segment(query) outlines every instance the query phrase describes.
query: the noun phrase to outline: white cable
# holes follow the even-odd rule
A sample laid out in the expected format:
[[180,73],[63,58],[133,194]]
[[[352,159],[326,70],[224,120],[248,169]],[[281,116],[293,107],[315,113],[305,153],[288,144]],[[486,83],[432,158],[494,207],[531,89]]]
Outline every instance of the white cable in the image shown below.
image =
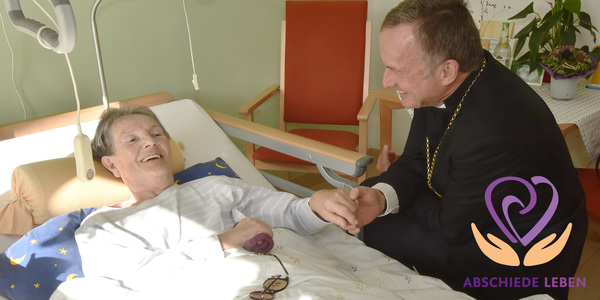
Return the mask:
[[80,123],[80,101],[78,93],[78,90],[76,82],[71,63],[69,57],[67,53],[64,53],[67,63],[68,67],[71,77],[75,96],[76,100],[77,108],[77,129],[79,134],[82,134],[82,131]]
[[[69,71],[72,81],[76,101],[77,109],[77,121],[76,125],[77,125],[78,134],[82,134],[82,131],[80,123],[80,101],[78,93],[78,90],[73,70],[71,62],[69,57],[67,53],[64,53],[65,57]],[[36,0],[32,0],[44,13],[57,28],[58,28],[57,22],[53,18]],[[46,26],[39,29],[37,34],[38,42],[44,47],[48,49],[48,47],[41,38],[41,32],[46,29],[50,28]]]
[[[58,24],[57,23],[49,13],[35,0],[32,1],[40,8],[40,9],[50,20],[54,25],[57,29],[58,28]],[[50,0],[47,1],[50,2]]]
[[193,72],[192,82],[196,91],[198,91],[199,90],[199,86],[197,78],[197,75],[195,67],[194,57],[193,50],[192,41],[189,23],[186,5],[184,0],[182,0],[183,3],[183,7],[186,23],[190,52],[191,59]]
[[4,34],[5,38],[6,38],[7,44],[11,54],[11,70],[12,84],[14,89],[18,96],[23,112],[24,116],[24,120],[27,120],[27,113],[25,107],[23,98],[21,94],[21,93],[17,87],[15,80],[15,58],[13,49],[7,34],[3,17],[1,13],[0,14],[0,21],[1,21]]
[[[94,179],[96,173],[93,161],[91,145],[89,138],[83,134],[80,121],[80,101],[76,82],[71,62],[68,53],[64,53],[72,81],[77,108],[77,118],[76,125],[78,133],[73,140],[75,164],[77,177],[84,182],[89,182]],[[49,27],[44,26],[39,29],[37,34],[38,42],[44,47],[45,41],[41,37],[41,32]],[[55,25],[58,29],[57,23],[54,20],[40,4],[35,0],[33,0],[35,3]]]
[[[51,49],[52,47],[46,43],[47,42],[43,40],[41,36],[42,31],[47,29],[51,29],[50,27],[43,25],[37,32],[37,39],[39,44],[43,47],[47,49]],[[35,0],[32,1],[38,6],[38,7],[50,20],[55,26],[57,29],[58,27],[57,22],[53,19],[45,9]]]

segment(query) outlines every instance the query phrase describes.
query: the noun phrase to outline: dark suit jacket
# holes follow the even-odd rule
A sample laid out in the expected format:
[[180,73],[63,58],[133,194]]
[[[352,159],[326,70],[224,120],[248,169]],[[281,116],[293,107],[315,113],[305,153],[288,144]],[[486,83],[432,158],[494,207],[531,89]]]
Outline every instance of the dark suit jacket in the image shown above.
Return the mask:
[[[404,151],[399,160],[391,165],[387,172],[365,181],[363,185],[371,186],[379,182],[387,183],[393,187],[399,197],[400,213],[376,220],[365,228],[365,242],[408,265],[413,265],[422,273],[439,277],[455,288],[482,298],[493,298],[500,290],[464,287],[466,278],[502,276],[574,276],[587,230],[587,216],[585,210],[585,197],[563,137],[553,115],[542,99],[521,79],[494,59],[490,53],[486,52],[487,65],[466,96],[456,120],[444,136],[444,132],[461,99],[478,72],[473,72],[453,95],[445,100],[446,108],[416,108]],[[530,179],[535,176],[544,176],[553,184],[559,195],[558,206],[550,221],[531,243],[525,246],[518,242],[514,244],[510,242],[493,219],[485,203],[485,191],[493,181],[509,176],[522,178],[534,186],[537,203],[526,215],[518,214],[522,207],[517,204],[509,205],[509,220],[514,226],[519,236],[524,237],[548,209],[553,189],[547,184],[534,185]],[[573,223],[573,230],[566,246],[559,256],[547,263],[536,267],[523,267],[522,262],[526,252],[537,242],[553,233],[561,236],[568,223]],[[473,222],[484,236],[490,233],[510,244],[520,257],[521,267],[507,267],[494,262],[484,255],[475,242],[471,226]],[[517,197],[526,206],[531,202],[530,195],[524,184],[512,181],[494,187],[492,197],[495,209],[509,231],[510,227],[502,211],[503,198],[510,195]],[[430,139],[431,156],[441,141],[432,177],[432,185],[443,197],[439,198],[428,187],[426,181],[426,136]],[[510,288],[501,298],[511,294],[517,297],[534,293],[553,293],[557,297],[564,295],[565,289],[535,290]]]

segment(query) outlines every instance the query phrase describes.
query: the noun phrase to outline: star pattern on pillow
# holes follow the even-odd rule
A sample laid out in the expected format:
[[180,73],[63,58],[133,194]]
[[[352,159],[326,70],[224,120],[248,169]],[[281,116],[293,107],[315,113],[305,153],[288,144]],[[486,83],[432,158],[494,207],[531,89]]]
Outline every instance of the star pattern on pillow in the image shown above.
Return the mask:
[[222,158],[218,157],[214,160],[197,164],[175,174],[174,173],[175,184],[181,184],[208,176],[222,175],[234,178],[240,178]]
[[97,209],[94,208],[86,208],[53,218],[29,232],[16,242],[0,256],[0,294],[11,299],[48,299],[60,283],[76,277],[83,277],[81,259],[74,235],[75,230],[80,226],[82,220]]

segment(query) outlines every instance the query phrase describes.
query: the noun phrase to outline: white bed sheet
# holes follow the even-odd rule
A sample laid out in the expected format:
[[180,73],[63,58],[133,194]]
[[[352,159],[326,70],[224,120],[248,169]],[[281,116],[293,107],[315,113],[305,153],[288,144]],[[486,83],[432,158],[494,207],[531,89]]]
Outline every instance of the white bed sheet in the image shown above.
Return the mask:
[[[290,284],[286,289],[276,294],[276,299],[464,299],[473,299],[466,295],[452,290],[441,280],[426,276],[421,276],[398,262],[371,248],[365,246],[360,240],[347,234],[334,225],[330,225],[318,234],[311,236],[302,236],[286,229],[274,229],[275,248],[270,252],[279,257],[290,274]],[[52,299],[107,299],[111,297],[133,299],[176,299],[200,298],[205,299],[247,299],[250,292],[258,290],[264,280],[273,275],[283,274],[283,270],[275,258],[268,256],[258,256],[241,249],[226,250],[226,259],[216,264],[200,264],[185,270],[181,270],[182,274],[173,275],[175,279],[167,284],[159,291],[153,291],[149,294],[142,292],[133,292],[119,288],[114,282],[82,279],[74,279],[61,285]]]
[[[319,234],[312,236],[301,236],[285,229],[275,229],[275,247],[272,252],[280,257],[290,274],[290,286],[275,296],[279,299],[470,299],[466,295],[453,291],[441,280],[420,275],[378,251],[365,246],[360,240],[346,234],[332,224]],[[272,187],[246,159],[199,105],[190,100],[180,100],[157,106],[152,108],[176,141],[182,141],[185,146],[186,167],[221,156],[248,183]],[[182,274],[180,278],[185,278],[176,289],[162,289],[168,293],[162,298],[175,299],[185,289],[201,293],[198,299],[210,299],[209,293],[214,293],[216,299],[248,299],[248,293],[258,289],[267,277],[283,272],[274,258],[267,256],[255,256],[242,249],[228,250],[224,263],[210,266],[207,270],[190,269],[188,274]],[[3,164],[0,168],[0,195],[6,196],[10,188],[10,175],[15,166],[35,161],[67,156],[72,153],[73,128],[62,128],[47,132],[0,142],[0,154],[25,160],[10,160],[10,165]],[[116,299],[125,297],[129,299],[149,299],[147,295],[121,289],[110,281],[99,281],[87,278],[69,280],[61,285],[54,299]],[[2,252],[19,238],[14,236],[0,235],[0,248]],[[86,134],[92,137],[96,122],[82,125]],[[58,142],[56,132],[69,132]],[[30,148],[22,149],[23,141],[32,141]],[[215,146],[218,140],[225,141],[225,146]],[[530,299],[551,299],[543,296]],[[189,298],[191,292],[180,298]]]

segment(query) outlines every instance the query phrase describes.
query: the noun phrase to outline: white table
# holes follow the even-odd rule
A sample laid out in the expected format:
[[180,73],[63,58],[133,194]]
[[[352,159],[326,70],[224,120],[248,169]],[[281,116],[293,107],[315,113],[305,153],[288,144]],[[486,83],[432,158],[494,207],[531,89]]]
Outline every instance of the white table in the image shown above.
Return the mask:
[[574,98],[569,100],[559,100],[553,99],[550,95],[550,84],[545,83],[541,86],[531,86],[545,101],[553,113],[565,136],[574,130],[579,129],[584,145],[591,162],[600,154],[600,90],[589,89],[585,87],[588,81],[581,79]]

